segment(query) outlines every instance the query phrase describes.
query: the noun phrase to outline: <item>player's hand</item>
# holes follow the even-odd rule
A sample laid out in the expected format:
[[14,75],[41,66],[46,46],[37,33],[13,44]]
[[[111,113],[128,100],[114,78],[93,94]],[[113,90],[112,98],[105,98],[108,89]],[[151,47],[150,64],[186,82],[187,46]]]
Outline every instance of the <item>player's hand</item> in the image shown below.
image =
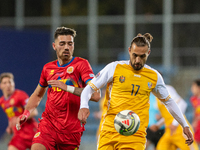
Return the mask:
[[65,91],[67,90],[67,85],[61,81],[57,80],[49,80],[48,83],[49,84],[53,87],[57,87]]
[[170,126],[169,124],[169,128],[171,132],[171,135],[173,135],[177,128],[177,126],[171,124]]
[[21,125],[25,122],[26,122],[26,121],[30,115],[30,112],[27,110],[25,110],[24,113],[17,118],[16,127],[17,130],[20,130],[21,129]]
[[189,146],[190,145],[192,144],[194,140],[193,137],[192,133],[191,132],[189,127],[184,127],[183,131],[184,133],[187,137],[188,138],[185,143]]
[[155,132],[160,128],[155,124],[154,124],[148,128],[150,129],[150,130],[154,132]]
[[9,126],[6,128],[6,132],[9,134],[12,134],[13,132],[12,128]]
[[78,119],[82,122],[80,123],[86,124],[86,121],[90,113],[89,109],[87,108],[81,108],[78,113]]

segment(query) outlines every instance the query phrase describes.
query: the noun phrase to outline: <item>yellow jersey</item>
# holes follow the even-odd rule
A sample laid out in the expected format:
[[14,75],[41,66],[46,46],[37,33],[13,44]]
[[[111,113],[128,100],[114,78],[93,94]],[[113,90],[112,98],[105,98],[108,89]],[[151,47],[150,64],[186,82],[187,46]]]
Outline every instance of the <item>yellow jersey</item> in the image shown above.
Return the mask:
[[117,132],[114,127],[114,118],[120,111],[125,110],[131,110],[139,116],[140,120],[140,126],[138,130],[134,135],[146,138],[146,129],[148,125],[149,117],[149,107],[150,105],[149,100],[150,92],[151,92],[160,99],[167,101],[170,97],[165,85],[163,79],[159,73],[154,69],[146,65],[142,69],[138,71],[133,69],[129,62],[130,61],[116,61],[109,64],[97,74],[95,78],[88,84],[95,90],[99,89],[103,87],[107,84],[106,88],[106,92],[104,102],[104,109],[102,117],[100,128],[102,132],[103,130],[113,132]]

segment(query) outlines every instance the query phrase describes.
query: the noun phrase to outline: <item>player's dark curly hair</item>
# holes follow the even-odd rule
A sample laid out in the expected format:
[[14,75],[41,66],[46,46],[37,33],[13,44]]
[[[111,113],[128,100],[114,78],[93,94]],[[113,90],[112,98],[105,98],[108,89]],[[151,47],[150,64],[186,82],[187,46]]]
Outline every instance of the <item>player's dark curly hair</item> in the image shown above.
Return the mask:
[[75,39],[76,35],[76,31],[73,29],[65,27],[58,27],[55,32],[54,35],[54,40],[57,39],[58,36],[61,35],[70,35],[74,37]]
[[3,78],[7,77],[14,80],[14,75],[12,73],[8,72],[3,72],[5,73],[1,73],[0,76],[0,84],[2,82]]
[[130,48],[134,42],[137,46],[141,47],[139,46],[146,46],[147,45],[150,50],[150,43],[153,39],[153,37],[150,33],[146,33],[143,35],[139,33],[136,37],[134,37],[131,43],[131,44]]
[[196,85],[200,87],[200,79],[197,79],[193,81],[195,84],[198,84]]

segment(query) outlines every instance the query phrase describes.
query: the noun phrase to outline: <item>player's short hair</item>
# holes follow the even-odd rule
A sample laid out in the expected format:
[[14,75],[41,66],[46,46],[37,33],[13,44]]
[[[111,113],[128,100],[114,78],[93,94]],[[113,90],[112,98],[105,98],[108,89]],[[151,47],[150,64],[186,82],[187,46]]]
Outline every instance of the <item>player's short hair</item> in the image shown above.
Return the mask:
[[3,72],[5,73],[1,73],[0,76],[0,84],[2,82],[3,78],[7,77],[14,80],[14,75],[12,73],[8,72]]
[[65,27],[58,27],[55,32],[54,35],[54,40],[57,39],[58,36],[61,35],[70,35],[74,37],[75,39],[76,35],[76,31],[73,29]]
[[197,79],[193,81],[195,82],[193,83],[198,84],[196,85],[200,87],[200,79]]
[[130,48],[134,42],[137,46],[142,47],[147,45],[149,50],[150,48],[150,43],[153,39],[153,37],[150,33],[146,33],[143,35],[139,33],[136,37],[134,37],[131,43],[131,44]]

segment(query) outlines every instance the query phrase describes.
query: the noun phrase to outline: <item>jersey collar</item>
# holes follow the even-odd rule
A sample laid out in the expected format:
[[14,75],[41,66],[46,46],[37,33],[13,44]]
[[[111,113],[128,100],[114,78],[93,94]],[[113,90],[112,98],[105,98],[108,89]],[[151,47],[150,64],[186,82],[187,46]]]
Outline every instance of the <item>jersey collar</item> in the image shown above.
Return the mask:
[[58,68],[59,67],[65,67],[71,63],[74,59],[76,57],[72,57],[71,61],[66,64],[65,64],[61,66],[59,63],[59,61],[57,61]]

